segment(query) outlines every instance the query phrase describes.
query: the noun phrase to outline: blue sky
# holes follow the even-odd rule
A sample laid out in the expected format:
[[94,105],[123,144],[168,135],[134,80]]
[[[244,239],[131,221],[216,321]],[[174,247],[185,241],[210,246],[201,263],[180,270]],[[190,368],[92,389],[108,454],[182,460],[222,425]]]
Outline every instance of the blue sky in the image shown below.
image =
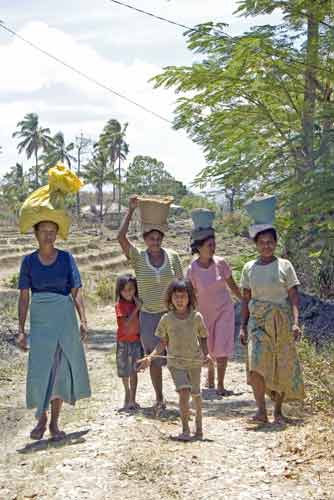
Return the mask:
[[[139,14],[105,0],[37,0],[33,2],[26,0],[1,0],[0,19],[26,38],[100,81],[172,120],[175,96],[172,91],[154,90],[148,80],[160,72],[163,66],[191,64],[195,56],[188,51],[181,29]],[[0,143],[3,151],[0,157],[0,176],[17,161],[23,161],[25,167],[30,165],[23,156],[18,156],[15,142],[11,137],[17,123],[27,112],[38,112],[42,126],[48,126],[54,134],[61,129],[65,134],[67,141],[72,141],[81,131],[96,140],[108,118],[117,118],[121,123],[128,122],[129,162],[136,154],[151,155],[164,162],[167,169],[179,179],[189,184],[200,170],[206,166],[201,150],[181,131],[173,131],[169,124],[159,120],[75,75],[27,46],[0,29],[0,57],[1,63],[0,96]],[[237,34],[247,30],[256,21],[233,16],[238,2],[231,0],[127,0],[127,3],[191,26],[203,22],[214,20],[228,23],[230,34]],[[278,16],[267,16],[256,20],[257,24],[278,21]]]

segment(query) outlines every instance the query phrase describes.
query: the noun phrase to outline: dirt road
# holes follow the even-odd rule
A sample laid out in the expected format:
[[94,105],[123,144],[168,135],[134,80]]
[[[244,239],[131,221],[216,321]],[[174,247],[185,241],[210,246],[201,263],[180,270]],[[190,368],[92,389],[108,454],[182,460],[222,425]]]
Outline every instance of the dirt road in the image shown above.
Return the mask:
[[138,400],[143,408],[136,413],[126,414],[117,412],[122,403],[122,388],[116,373],[113,351],[114,333],[110,330],[112,307],[97,311],[94,331],[87,346],[87,355],[94,394],[90,400],[83,400],[74,408],[66,406],[61,420],[68,437],[62,442],[54,443],[46,438],[39,442],[31,442],[28,437],[33,421],[33,413],[24,409],[24,368],[14,370],[2,379],[0,413],[1,421],[0,500],[21,500],[26,499],[49,500],[105,499],[158,500],[184,499],[278,500],[333,499],[333,471],[326,472],[309,466],[307,470],[296,463],[295,455],[286,450],[286,433],[298,433],[302,427],[309,424],[295,417],[287,429],[270,424],[258,428],[247,424],[247,417],[255,411],[251,392],[245,383],[244,368],[240,351],[228,367],[227,386],[236,393],[229,398],[217,399],[211,391],[204,391],[204,440],[187,443],[178,443],[169,438],[179,431],[177,399],[168,371],[164,373],[167,410],[157,418],[151,410],[152,392],[147,372],[140,376]]

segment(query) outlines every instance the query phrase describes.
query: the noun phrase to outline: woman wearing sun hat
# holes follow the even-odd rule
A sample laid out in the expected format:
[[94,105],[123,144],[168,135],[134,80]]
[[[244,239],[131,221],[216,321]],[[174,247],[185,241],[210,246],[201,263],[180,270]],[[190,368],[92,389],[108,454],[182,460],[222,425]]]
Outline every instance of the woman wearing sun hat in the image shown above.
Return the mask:
[[[135,272],[138,286],[139,297],[143,302],[140,314],[140,334],[145,354],[150,354],[160,341],[155,335],[155,331],[162,316],[166,311],[165,300],[165,294],[169,284],[175,278],[183,278],[183,272],[181,262],[177,253],[162,246],[164,236],[168,228],[167,222],[168,210],[173,198],[156,198],[132,196],[129,201],[129,210],[123,221],[118,234],[118,240],[124,253],[129,260]],[[150,367],[150,375],[156,398],[155,410],[164,409],[164,403],[162,387],[162,366],[166,364],[165,359],[154,359]],[[140,211],[143,237],[145,249],[141,250],[134,246],[127,237],[128,227],[137,206]]]
[[[188,268],[187,275],[197,293],[198,309],[203,316],[208,332],[208,347],[210,356],[217,362],[217,393],[222,396],[230,395],[230,391],[226,390],[224,383],[226,369],[228,360],[233,355],[235,326],[234,307],[230,294],[229,289],[241,300],[241,295],[238,287],[233,278],[231,268],[223,257],[215,255],[216,250],[215,233],[213,226],[214,213],[206,209],[196,209],[191,214],[194,226],[191,236],[191,253],[199,255]],[[213,362],[208,367],[208,388],[215,388],[215,372]]]
[[247,381],[252,386],[257,406],[257,412],[253,418],[254,422],[264,423],[268,421],[265,399],[265,392],[275,401],[274,413],[274,419],[276,423],[284,423],[284,416],[282,412],[282,403],[287,401],[304,399],[304,387],[301,369],[296,350],[295,341],[300,338],[298,285],[300,284],[293,266],[290,261],[276,256],[275,252],[277,244],[277,232],[274,225],[276,202],[276,197],[261,194],[255,197],[247,203],[245,207],[254,222],[250,227],[250,235],[255,242],[258,253],[258,258],[245,264],[242,273],[240,285],[243,291],[242,312],[242,322],[240,332],[240,339],[242,344],[248,344],[247,363]]
[[[73,404],[79,399],[91,396],[84,350],[82,343],[87,334],[87,325],[84,304],[81,292],[82,283],[76,263],[71,253],[54,247],[57,236],[66,239],[69,231],[70,219],[64,209],[64,198],[67,193],[76,192],[82,185],[79,179],[61,164],[49,170],[49,184],[35,191],[23,204],[20,214],[20,232],[27,232],[32,226],[39,248],[23,258],[19,278],[19,333],[17,339],[18,345],[24,350],[28,350],[28,340],[25,331],[25,326],[31,294],[30,317],[30,343],[26,395],[28,408],[36,408],[37,423],[30,435],[32,439],[42,439],[47,426],[49,405],[51,408],[51,418],[49,424],[49,430],[53,440],[59,440],[65,437],[65,433],[59,429],[59,415],[64,401]],[[80,317],[80,328],[79,330],[75,309]]]

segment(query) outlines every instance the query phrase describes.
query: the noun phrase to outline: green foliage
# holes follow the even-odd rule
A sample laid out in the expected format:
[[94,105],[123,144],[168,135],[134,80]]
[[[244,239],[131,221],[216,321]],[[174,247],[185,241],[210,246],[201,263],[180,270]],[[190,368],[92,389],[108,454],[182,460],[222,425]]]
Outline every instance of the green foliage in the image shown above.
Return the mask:
[[74,143],[72,142],[66,145],[64,134],[60,131],[52,137],[52,141],[47,145],[45,153],[41,156],[41,160],[43,164],[43,173],[47,172],[49,168],[53,167],[59,162],[66,164],[70,168],[73,161],[75,161],[75,157],[71,153],[74,149]]
[[159,195],[172,195],[176,203],[188,192],[182,182],[178,181],[166,170],[163,162],[151,157],[138,155],[133,160],[126,173],[124,189],[126,195],[128,196],[132,194]]
[[206,197],[202,196],[203,195],[198,195],[191,193],[190,193],[185,196],[182,197],[180,201],[180,205],[189,212],[194,209],[197,208],[206,208],[215,211],[219,208],[217,204]]
[[19,274],[18,272],[13,274],[5,281],[5,285],[10,288],[15,289],[19,288],[18,287],[19,278]]
[[307,398],[306,402],[313,410],[333,411],[334,407],[334,342],[318,351],[315,346],[305,338],[299,344],[298,350],[303,367]]
[[243,212],[238,211],[231,213],[225,214],[221,220],[215,225],[217,231],[222,232],[228,235],[241,236],[248,236],[248,231],[250,220]]
[[11,167],[8,173],[4,175],[3,179],[1,181],[1,190],[3,198],[9,208],[17,215],[20,207],[22,203],[25,199],[29,192],[29,181],[28,176],[24,174],[23,167],[21,164],[17,163],[15,166]]
[[[334,4],[328,0],[282,2],[278,0],[241,0],[239,4],[239,15],[254,16],[280,9],[286,24],[277,26],[256,26],[243,35],[232,37],[225,35],[225,26],[220,23],[206,23],[187,33],[188,47],[203,58],[191,66],[169,67],[153,79],[156,86],[173,87],[179,95],[174,123],[176,129],[183,128],[204,150],[208,165],[196,178],[197,184],[214,183],[220,185],[229,198],[235,191],[237,204],[248,194],[258,190],[277,194],[284,212],[280,213],[279,228],[294,261],[300,258],[299,250],[303,250],[307,241],[317,227],[319,239],[325,242],[332,237],[334,228],[332,203],[334,192],[334,93],[334,31],[325,24],[334,24]],[[327,266],[320,279],[327,284],[333,273]],[[294,254],[290,245],[295,239],[297,243]]]
[[115,296],[115,283],[110,277],[106,276],[104,277],[100,277],[96,284],[96,295],[104,302],[111,302],[114,300]]

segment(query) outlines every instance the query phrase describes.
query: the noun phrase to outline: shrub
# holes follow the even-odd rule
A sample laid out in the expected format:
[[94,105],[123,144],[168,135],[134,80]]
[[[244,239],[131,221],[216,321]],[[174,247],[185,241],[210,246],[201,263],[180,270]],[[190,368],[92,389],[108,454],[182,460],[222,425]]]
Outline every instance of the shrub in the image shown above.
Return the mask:
[[303,338],[298,347],[299,354],[303,365],[305,383],[307,396],[306,403],[312,410],[333,411],[334,407],[334,343],[328,344],[320,349],[318,349],[308,340]]
[[5,280],[5,285],[10,288],[15,289],[17,289],[19,280],[19,273],[15,273]]
[[99,298],[104,302],[110,302],[114,301],[115,295],[115,284],[113,280],[109,277],[105,276],[107,277],[101,277],[98,281],[96,285],[96,293]]
[[215,225],[217,232],[223,232],[228,235],[239,236],[237,235],[244,236],[248,236],[248,230],[250,223],[250,219],[246,215],[241,212],[236,212],[232,213],[228,213],[223,216],[221,220],[217,220]]

